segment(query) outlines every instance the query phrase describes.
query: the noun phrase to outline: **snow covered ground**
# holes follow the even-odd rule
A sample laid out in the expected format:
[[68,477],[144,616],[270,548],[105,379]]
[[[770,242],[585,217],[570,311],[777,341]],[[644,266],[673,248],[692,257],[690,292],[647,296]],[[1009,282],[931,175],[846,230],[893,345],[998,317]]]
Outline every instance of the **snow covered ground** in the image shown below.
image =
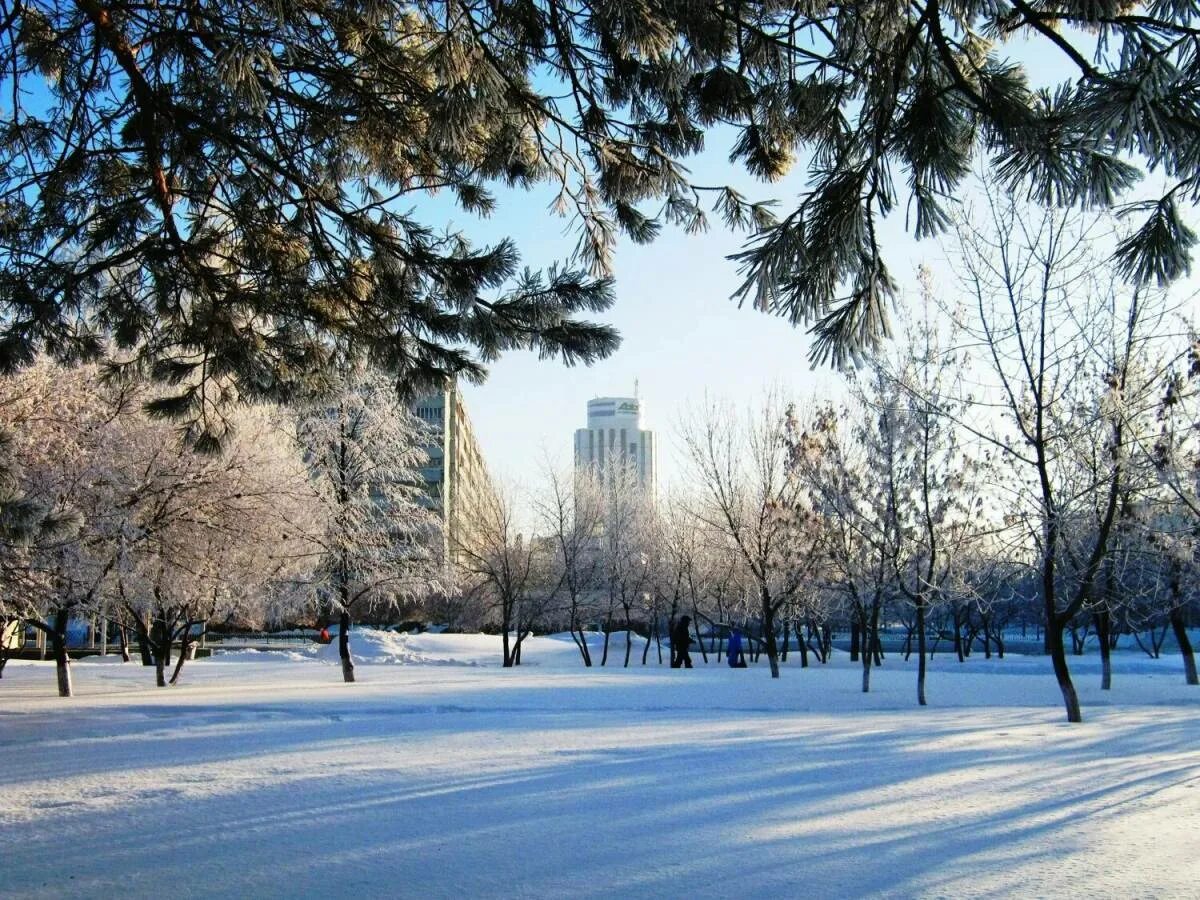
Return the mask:
[[75,664],[76,699],[58,700],[49,664],[12,662],[0,682],[0,896],[354,896],[359,897],[910,896],[1198,897],[1200,889],[1200,689],[1184,686],[1178,659],[1120,655],[1112,692],[1100,692],[1095,659],[1072,660],[1087,721],[1068,727],[1046,659],[1011,657],[1003,661],[934,659],[926,710],[915,707],[912,666],[890,656],[868,695],[860,693],[858,668],[845,659],[801,671],[794,656],[774,683],[763,669],[696,668],[581,669],[570,640],[532,639],[521,670],[498,669],[498,639],[476,635],[357,635],[359,684],[343,685],[330,648],[273,653],[238,652],[188,664],[180,686],[156,690],[151,670],[109,659]]

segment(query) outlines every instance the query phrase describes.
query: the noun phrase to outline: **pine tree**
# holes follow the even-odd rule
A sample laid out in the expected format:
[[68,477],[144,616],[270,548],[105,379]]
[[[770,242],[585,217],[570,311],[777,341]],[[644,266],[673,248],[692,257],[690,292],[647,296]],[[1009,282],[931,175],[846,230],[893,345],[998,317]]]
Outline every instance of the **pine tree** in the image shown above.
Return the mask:
[[180,387],[157,410],[200,425],[199,435],[219,443],[222,435],[213,405],[232,396],[288,400],[335,366],[334,340],[351,341],[411,388],[455,373],[477,378],[501,351],[521,346],[574,364],[607,356],[618,344],[615,331],[578,318],[611,305],[611,282],[575,269],[523,270],[510,240],[485,249],[421,221],[409,207],[438,190],[450,190],[463,208],[487,214],[495,204],[484,183],[526,184],[546,178],[558,167],[537,138],[542,123],[526,64],[505,72],[484,59],[485,46],[455,25],[453,8],[438,4],[221,2],[160,4],[35,1],[0,6],[0,59],[15,107],[0,139],[0,370],[26,365],[40,348],[65,358],[98,356],[108,336],[142,368]]
[[[611,251],[617,234],[649,242],[667,222],[695,232],[708,226],[707,208],[757,234],[740,258],[746,280],[737,297],[816,329],[815,357],[844,363],[884,334],[894,289],[875,230],[879,217],[904,206],[919,238],[945,229],[950,201],[980,153],[1011,189],[1053,204],[1115,206],[1145,170],[1164,175],[1170,186],[1117,251],[1124,275],[1137,283],[1170,281],[1187,271],[1195,238],[1179,209],[1200,196],[1200,17],[1193,0],[846,0],[839,2],[487,0],[276,3],[252,0],[152,4],[125,0],[24,0],[0,3],[0,64],[14,107],[0,139],[0,367],[23,365],[40,347],[63,356],[96,354],[106,333],[165,379],[194,375],[168,408],[177,416],[205,419],[207,379],[231,374],[242,393],[286,399],[306,374],[331,362],[333,338],[348,338],[407,383],[458,372],[477,377],[497,354],[515,346],[586,363],[614,350],[615,332],[577,317],[609,306]],[[578,260],[591,268],[522,273],[511,242],[476,249],[463,233],[442,233],[420,204],[432,191],[447,191],[468,211],[487,215],[496,209],[493,185],[550,185],[580,230]],[[806,157],[811,171],[798,205],[782,219],[730,189],[692,183],[684,164],[717,124],[734,129],[733,161],[769,181]],[[1036,87],[1002,47],[1014,37],[1067,62],[1074,79],[1052,90]]]

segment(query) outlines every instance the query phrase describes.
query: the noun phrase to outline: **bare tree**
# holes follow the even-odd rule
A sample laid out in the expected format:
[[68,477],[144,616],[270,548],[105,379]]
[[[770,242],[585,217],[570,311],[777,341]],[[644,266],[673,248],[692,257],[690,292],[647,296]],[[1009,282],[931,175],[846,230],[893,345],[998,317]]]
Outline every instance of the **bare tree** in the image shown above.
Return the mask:
[[[1103,565],[1111,550],[1123,497],[1127,491],[1132,438],[1123,409],[1143,404],[1146,381],[1134,378],[1133,363],[1141,346],[1154,338],[1145,327],[1151,293],[1144,289],[1121,291],[1111,268],[1097,261],[1095,247],[1113,239],[1106,222],[1061,211],[1032,210],[987,185],[986,205],[979,215],[964,215],[959,219],[957,271],[975,314],[964,326],[981,347],[998,389],[974,400],[978,416],[977,434],[990,441],[1012,476],[1007,483],[1010,508],[1025,511],[1021,517],[1040,571],[1046,643],[1070,722],[1082,721],[1080,706],[1065,656],[1064,629],[1097,598]],[[1103,451],[1092,458],[1098,465],[1085,485],[1079,479],[1080,441],[1099,441]]]
[[613,466],[602,475],[600,484],[602,508],[601,536],[602,576],[606,602],[606,623],[602,665],[607,663],[613,613],[619,608],[624,619],[625,633],[624,666],[629,667],[632,651],[633,612],[644,607],[645,596],[652,590],[655,561],[653,507],[653,499],[638,480],[634,467]]
[[875,411],[868,406],[836,408],[829,404],[817,410],[804,426],[792,416],[788,426],[788,464],[792,479],[803,485],[815,512],[817,547],[825,567],[818,577],[834,595],[840,596],[852,619],[861,628],[862,691],[869,692],[872,665],[883,661],[879,629],[885,606],[897,594],[897,499],[891,468],[900,466],[894,410]]
[[522,647],[554,589],[546,584],[550,576],[550,548],[546,541],[527,536],[520,530],[514,498],[508,493],[499,489],[485,497],[480,510],[482,521],[477,524],[472,542],[457,544],[454,549],[468,589],[498,612],[502,643],[502,665],[507,668],[520,665]]
[[806,574],[815,557],[810,528],[805,527],[810,514],[801,483],[787,472],[786,410],[776,395],[768,395],[761,405],[739,418],[727,405],[710,401],[697,419],[684,424],[683,440],[701,496],[694,504],[692,513],[715,533],[721,535],[740,558],[753,582],[761,619],[765,649],[773,678],[779,678],[779,655],[776,628],[777,613],[805,587]]
[[554,570],[554,596],[561,596],[566,608],[568,629],[586,667],[593,666],[584,626],[593,611],[592,602],[601,579],[602,561],[600,546],[604,499],[601,484],[593,473],[578,470],[571,476],[565,476],[547,466],[545,491],[532,502],[540,523],[553,547],[551,564]]
[[1156,476],[1152,498],[1154,510],[1149,538],[1164,557],[1169,585],[1169,622],[1181,654],[1187,684],[1200,685],[1193,647],[1187,632],[1187,612],[1191,604],[1183,585],[1183,574],[1196,571],[1200,558],[1200,468],[1200,338],[1192,330],[1183,350],[1164,373],[1154,415],[1150,419],[1131,417],[1130,425],[1141,459],[1149,461]]
[[944,590],[987,527],[988,508],[982,488],[986,459],[977,442],[964,448],[958,424],[963,415],[962,386],[965,354],[957,345],[955,332],[939,333],[930,314],[934,286],[928,271],[919,274],[922,297],[921,315],[910,318],[891,354],[878,356],[852,384],[850,403],[867,417],[859,426],[868,462],[885,489],[874,511],[883,546],[890,552],[899,595],[912,607],[918,658],[917,695],[919,705],[926,705],[926,622],[929,608],[944,599]]

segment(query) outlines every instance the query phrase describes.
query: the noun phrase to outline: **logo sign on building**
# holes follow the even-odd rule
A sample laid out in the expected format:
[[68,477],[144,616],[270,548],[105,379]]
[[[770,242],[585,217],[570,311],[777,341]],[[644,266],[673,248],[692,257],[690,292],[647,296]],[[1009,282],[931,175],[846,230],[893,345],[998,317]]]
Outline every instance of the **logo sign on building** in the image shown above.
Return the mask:
[[620,403],[616,411],[620,414],[637,414],[638,410],[638,406],[637,402],[628,401]]

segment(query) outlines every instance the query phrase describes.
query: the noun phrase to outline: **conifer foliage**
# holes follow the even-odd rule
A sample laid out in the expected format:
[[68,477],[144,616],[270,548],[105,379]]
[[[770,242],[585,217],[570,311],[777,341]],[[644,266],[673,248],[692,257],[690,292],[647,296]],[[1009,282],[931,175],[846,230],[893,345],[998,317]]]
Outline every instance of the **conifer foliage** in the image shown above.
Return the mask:
[[[1136,211],[1138,224],[1118,251],[1122,272],[1134,282],[1168,282],[1187,270],[1195,237],[1180,212],[1200,194],[1200,18],[1193,0],[856,0],[852,2],[465,0],[263,2],[259,0],[1,0],[0,67],[15,108],[0,140],[0,300],[9,312],[0,333],[0,364],[12,369],[42,347],[62,355],[96,353],[101,330],[183,383],[172,415],[204,417],[203,382],[212,375],[233,375],[242,392],[284,398],[302,373],[329,361],[329,335],[346,337],[410,381],[460,370],[474,376],[502,350],[521,346],[585,363],[613,351],[616,334],[579,318],[611,303],[608,269],[615,236],[651,241],[665,222],[701,231],[710,208],[756,235],[740,257],[745,279],[738,298],[816,329],[816,357],[844,363],[885,333],[894,283],[881,254],[877,219],[902,210],[918,237],[946,227],[947,205],[980,152],[1009,188],[1050,204],[1117,206],[1146,169],[1164,177],[1168,190]],[[476,249],[463,233],[441,233],[422,202],[433,190],[446,190],[468,211],[487,215],[497,206],[493,186],[550,184],[579,229],[578,269],[522,274],[511,243]],[[694,184],[683,165],[715,125],[733,129],[732,159],[762,179],[777,179],[802,157],[811,170],[798,204],[782,217],[726,188]],[[1039,85],[1004,46],[1013,39],[1028,42],[1027,58],[1056,58],[1073,73],[1059,87]]]
[[481,363],[512,347],[527,347],[570,363],[606,356],[618,343],[614,331],[578,318],[611,304],[610,282],[567,268],[523,272],[511,242],[475,249],[462,234],[440,232],[411,213],[412,204],[437,189],[450,189],[466,209],[488,212],[487,179],[521,184],[546,175],[550,164],[539,156],[534,96],[519,65],[511,85],[483,58],[481,45],[456,25],[452,6],[378,3],[7,1],[0,7],[0,65],[15,108],[0,137],[0,301],[7,311],[0,334],[0,368],[11,371],[43,347],[63,357],[97,355],[106,334],[179,389],[157,411],[208,426],[212,385],[232,379],[241,396],[287,400],[307,374],[332,367],[332,337],[350,340],[413,385],[451,373],[481,376]]

